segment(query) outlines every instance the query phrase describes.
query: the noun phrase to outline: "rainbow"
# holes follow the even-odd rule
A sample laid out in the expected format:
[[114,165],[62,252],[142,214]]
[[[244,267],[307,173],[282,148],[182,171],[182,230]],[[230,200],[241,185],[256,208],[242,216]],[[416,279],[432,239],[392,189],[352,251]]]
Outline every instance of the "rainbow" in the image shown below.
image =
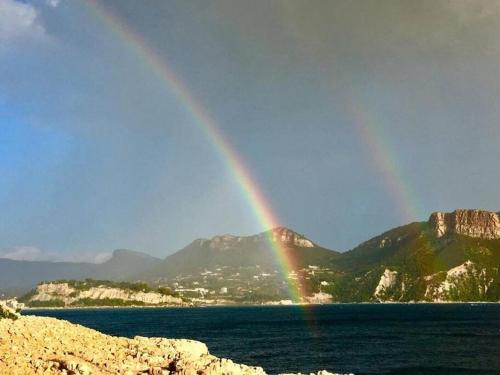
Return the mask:
[[417,220],[419,216],[416,202],[409,186],[406,182],[400,167],[396,162],[397,158],[393,154],[389,145],[380,132],[380,126],[377,125],[376,117],[372,112],[368,112],[366,103],[359,99],[357,100],[352,99],[360,96],[353,93],[348,98],[347,106],[353,119],[353,125],[358,135],[366,147],[371,158],[373,164],[384,183],[388,192],[397,206],[402,224],[412,222]]
[[292,301],[299,302],[304,300],[305,294],[300,284],[288,277],[290,272],[296,268],[293,260],[279,241],[273,241],[271,229],[279,226],[279,221],[273,212],[269,203],[255,182],[250,172],[240,157],[225,138],[206,108],[195,98],[187,87],[169,66],[167,61],[148,45],[147,41],[97,0],[88,0],[83,2],[91,12],[114,32],[118,37],[122,39],[131,50],[141,58],[146,68],[150,69],[169,89],[192,117],[195,123],[213,147],[229,172],[237,183],[244,198],[247,202],[261,228],[269,234],[266,238],[273,253],[277,264],[284,279],[287,283],[289,297]]
[[[419,221],[423,214],[419,208],[417,197],[406,180],[400,166],[396,161],[397,160],[388,141],[386,136],[382,133],[380,124],[377,120],[376,112],[371,110],[369,104],[363,99],[362,95],[356,95],[353,84],[347,101],[347,105],[353,120],[353,125],[360,139],[366,147],[373,164],[378,173],[376,174],[383,179],[386,190],[390,195],[400,214],[400,220],[402,225]],[[424,231],[423,234],[423,239],[428,247],[434,251],[438,251],[439,247],[435,237]]]

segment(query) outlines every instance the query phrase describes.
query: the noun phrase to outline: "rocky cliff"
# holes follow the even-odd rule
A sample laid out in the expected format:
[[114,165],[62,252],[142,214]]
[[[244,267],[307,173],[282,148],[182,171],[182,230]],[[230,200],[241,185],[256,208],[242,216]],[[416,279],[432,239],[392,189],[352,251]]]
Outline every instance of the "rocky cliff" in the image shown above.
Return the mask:
[[299,247],[306,248],[312,248],[316,246],[313,242],[301,235],[287,228],[283,227],[275,228],[268,233],[267,232],[262,236],[270,235],[271,239],[275,242],[279,242],[286,245]]
[[[78,305],[78,301],[84,301],[88,304],[94,301],[117,301],[130,302],[130,304],[159,305],[180,305],[184,303],[181,298],[170,295],[163,294],[155,291],[143,290],[133,290],[123,287],[112,286],[95,284],[87,286],[84,282],[78,282],[72,281],[71,285],[67,282],[58,282],[42,283],[37,286],[34,293],[27,302],[33,305],[41,305],[45,302],[54,301],[59,301],[67,305]],[[43,302],[36,304],[34,302]]]
[[[229,359],[218,358],[210,354],[205,344],[193,340],[136,337],[132,339],[109,336],[88,328],[52,318],[24,316],[16,320],[4,319],[0,320],[0,374],[71,374],[75,375],[126,374],[148,374],[152,375],[173,374],[193,375],[202,374],[266,375],[262,367],[254,367],[238,364]],[[317,375],[330,375],[325,371],[320,371]]]
[[288,228],[282,227],[278,227],[254,236],[236,236],[228,234],[219,236],[216,236],[209,240],[204,239],[196,240],[202,244],[207,244],[211,249],[228,250],[235,248],[239,244],[251,242],[254,243],[265,243],[269,240],[287,246],[292,246],[306,248],[311,248],[316,246],[312,241]]
[[474,209],[458,209],[450,213],[438,212],[433,213],[428,220],[435,235],[439,238],[451,233],[484,239],[500,239],[500,214],[498,213]]

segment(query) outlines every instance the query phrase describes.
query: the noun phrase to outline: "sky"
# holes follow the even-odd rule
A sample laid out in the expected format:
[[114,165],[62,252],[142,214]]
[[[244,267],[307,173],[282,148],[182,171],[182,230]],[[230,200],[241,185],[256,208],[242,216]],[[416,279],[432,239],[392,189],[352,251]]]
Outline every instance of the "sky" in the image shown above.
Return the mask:
[[237,1],[231,0],[157,1],[0,0],[0,255],[16,259],[101,261],[115,248],[129,248],[163,257],[197,239],[222,234],[251,235],[264,230],[234,174],[172,83],[161,79],[142,50],[153,52],[213,120],[213,124],[242,161],[278,222],[329,248],[344,251],[388,229],[414,221],[426,220],[432,211],[477,208],[499,211],[500,109],[500,2],[479,0],[381,1]]

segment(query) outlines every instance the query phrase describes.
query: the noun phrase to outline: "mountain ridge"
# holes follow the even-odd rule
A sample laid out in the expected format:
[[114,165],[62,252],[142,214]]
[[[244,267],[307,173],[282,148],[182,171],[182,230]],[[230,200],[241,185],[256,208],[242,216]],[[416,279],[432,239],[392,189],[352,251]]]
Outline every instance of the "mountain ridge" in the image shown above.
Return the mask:
[[[500,238],[496,238],[498,213],[474,209],[458,209],[449,213],[437,211],[431,214],[427,221],[416,222],[393,228],[360,244],[349,251],[341,253],[321,247],[303,235],[282,226],[250,236],[218,235],[208,239],[196,239],[183,248],[163,259],[130,250],[117,249],[109,260],[99,265],[71,263],[28,262],[0,259],[0,288],[6,288],[5,279],[11,278],[9,287],[32,287],[43,280],[94,278],[98,279],[146,281],[153,284],[177,288],[181,291],[201,294],[233,291],[243,302],[252,292],[254,300],[286,298],[286,286],[282,278],[293,280],[311,295],[315,293],[328,293],[336,301],[399,300],[423,300],[430,294],[435,298],[458,298],[465,295],[469,298],[496,298],[500,257]],[[469,290],[475,282],[483,293],[479,295]],[[467,294],[455,292],[452,284],[468,290]],[[447,275],[453,269],[461,270]],[[279,245],[279,255],[275,250]]]
[[212,239],[199,239],[195,240],[185,247],[168,256],[159,264],[142,277],[150,280],[167,276],[171,277],[176,274],[196,272],[208,267],[227,266],[235,267],[240,266],[253,266],[257,265],[268,270],[276,267],[276,256],[273,252],[272,245],[279,243],[284,257],[292,257],[300,259],[298,263],[303,264],[312,259],[326,259],[338,255],[339,253],[319,246],[304,236],[288,228],[278,227],[254,235],[246,236],[220,235],[212,237]]

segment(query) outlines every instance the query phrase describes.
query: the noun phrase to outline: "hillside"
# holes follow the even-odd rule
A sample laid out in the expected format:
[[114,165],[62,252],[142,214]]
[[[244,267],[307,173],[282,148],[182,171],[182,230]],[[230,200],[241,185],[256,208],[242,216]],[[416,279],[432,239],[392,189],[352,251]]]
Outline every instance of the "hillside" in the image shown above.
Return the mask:
[[499,264],[500,258],[500,239],[492,239],[476,238],[454,233],[450,233],[442,237],[438,237],[434,234],[434,230],[429,221],[411,224],[393,229],[369,240],[358,246],[352,250],[342,254],[336,261],[337,266],[342,270],[355,273],[369,270],[377,266],[394,266],[416,275],[425,275],[458,266],[468,260],[491,265]]
[[[352,301],[379,300],[418,301],[475,300],[500,301],[499,289],[500,235],[496,235],[498,222],[496,213],[477,210],[457,210],[451,213],[433,213],[427,222],[413,223],[390,230],[363,243],[352,250],[342,254],[336,261],[336,268],[342,272],[342,276],[336,279],[335,287],[329,289],[336,299]],[[443,219],[448,223],[444,230]]]

